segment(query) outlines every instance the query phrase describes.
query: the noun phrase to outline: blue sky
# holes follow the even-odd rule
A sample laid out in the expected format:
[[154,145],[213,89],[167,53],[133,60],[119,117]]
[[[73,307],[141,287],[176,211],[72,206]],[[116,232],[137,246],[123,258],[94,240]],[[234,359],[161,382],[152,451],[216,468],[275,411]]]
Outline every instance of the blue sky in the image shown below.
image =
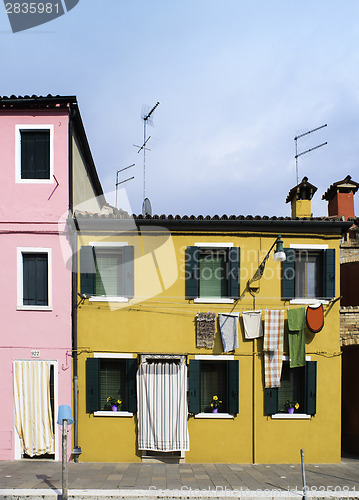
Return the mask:
[[[64,16],[34,29],[12,35],[4,7],[0,6],[1,74],[0,95],[48,94],[77,95],[89,142],[104,190],[109,193],[115,189],[116,171],[135,162],[135,167],[125,172],[121,180],[134,175],[135,179],[125,184],[133,213],[140,213],[143,199],[143,159],[134,146],[143,140],[142,106],[161,102],[154,115],[154,126],[147,129],[151,137],[146,162],[146,195],[151,199],[154,213],[182,214],[290,215],[290,205],[284,203],[288,192],[296,184],[294,136],[327,123],[327,127],[298,142],[300,152],[327,141],[327,145],[299,159],[299,181],[305,175],[318,189],[312,203],[314,216],[327,215],[327,204],[320,198],[330,184],[350,175],[359,183],[359,3],[355,0],[338,1],[246,0],[151,0],[80,0],[79,4]],[[110,193],[109,202],[114,203],[114,196]]]

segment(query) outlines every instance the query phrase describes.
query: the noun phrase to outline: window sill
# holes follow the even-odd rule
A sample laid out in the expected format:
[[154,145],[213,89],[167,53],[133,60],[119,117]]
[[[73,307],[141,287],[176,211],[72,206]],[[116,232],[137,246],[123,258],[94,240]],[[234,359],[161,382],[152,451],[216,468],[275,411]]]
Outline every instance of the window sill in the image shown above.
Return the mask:
[[133,415],[133,413],[132,412],[122,411],[95,411],[94,414],[95,417],[132,417]]
[[226,413],[199,413],[194,415],[195,418],[210,419],[234,419],[234,415]]
[[17,310],[26,311],[26,310],[31,311],[51,311],[53,310],[52,306],[46,306],[24,305],[18,305],[17,308]]
[[295,413],[291,414],[287,413],[279,413],[271,415],[272,420],[273,419],[286,419],[290,420],[293,419],[306,420],[310,420],[312,416],[307,414],[303,414]]
[[52,179],[17,179],[16,183],[19,184],[54,184],[54,180]]
[[318,299],[302,298],[299,298],[295,299],[291,299],[289,303],[291,304],[304,305],[317,305],[318,303],[323,304],[325,305],[329,303],[329,301],[325,299]]
[[89,299],[90,302],[116,302],[125,303],[129,302],[129,299],[127,297],[99,296],[93,296],[89,297]]
[[234,299],[226,298],[205,298],[199,297],[194,299],[194,303],[213,304],[232,304],[234,303]]

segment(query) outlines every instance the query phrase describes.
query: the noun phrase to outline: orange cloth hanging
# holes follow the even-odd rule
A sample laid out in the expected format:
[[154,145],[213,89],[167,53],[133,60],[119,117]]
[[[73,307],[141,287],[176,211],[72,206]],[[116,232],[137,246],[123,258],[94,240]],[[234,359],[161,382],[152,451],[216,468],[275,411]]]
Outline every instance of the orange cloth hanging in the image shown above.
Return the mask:
[[321,304],[320,303],[319,307],[314,307],[309,305],[306,312],[306,319],[307,325],[310,331],[314,332],[312,333],[317,333],[321,331],[324,325],[324,318],[323,305]]

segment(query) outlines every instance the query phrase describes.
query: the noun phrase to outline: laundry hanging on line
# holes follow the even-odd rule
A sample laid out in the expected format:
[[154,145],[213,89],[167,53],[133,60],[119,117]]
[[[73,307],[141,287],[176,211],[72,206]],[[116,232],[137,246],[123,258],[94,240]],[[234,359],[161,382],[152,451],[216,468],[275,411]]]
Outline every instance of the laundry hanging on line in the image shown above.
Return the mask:
[[228,352],[233,350],[239,347],[238,335],[238,331],[239,313],[233,312],[235,313],[220,313],[218,316],[223,346],[223,351]]

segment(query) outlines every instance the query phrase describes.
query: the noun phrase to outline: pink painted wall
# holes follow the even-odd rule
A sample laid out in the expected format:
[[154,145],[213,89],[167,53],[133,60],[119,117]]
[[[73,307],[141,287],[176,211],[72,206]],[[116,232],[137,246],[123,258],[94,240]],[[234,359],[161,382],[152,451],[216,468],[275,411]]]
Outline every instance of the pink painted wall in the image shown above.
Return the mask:
[[[66,110],[29,110],[24,112],[18,111],[0,111],[0,149],[1,153],[0,162],[1,167],[0,200],[0,221],[29,221],[56,222],[64,211],[68,208],[68,115]],[[15,184],[15,129],[15,125],[54,125],[54,174],[60,184],[50,198],[50,196],[57,183],[52,179],[52,184]]]
[[[0,401],[0,460],[11,460],[15,458],[14,441],[14,407],[12,362],[16,359],[31,360],[31,350],[40,350],[40,360],[57,361],[58,383],[58,404],[72,404],[71,367],[71,357],[65,354],[71,350],[71,271],[66,269],[60,245],[60,237],[68,245],[67,239],[62,233],[64,226],[58,228],[58,220],[67,211],[69,194],[68,181],[69,170],[68,161],[68,116],[66,110],[33,110],[22,112],[0,111],[0,163],[1,167],[0,200],[0,233],[1,237],[0,254],[2,265],[1,317],[0,344],[0,374],[1,378]],[[54,173],[60,185],[53,191],[57,182],[49,184],[15,184],[15,124],[52,124],[54,128]],[[17,310],[17,247],[43,247],[52,249],[52,311]],[[61,460],[60,432],[59,431],[58,449]],[[72,448],[71,438],[69,440],[69,455]],[[57,407],[54,412],[57,418]]]

